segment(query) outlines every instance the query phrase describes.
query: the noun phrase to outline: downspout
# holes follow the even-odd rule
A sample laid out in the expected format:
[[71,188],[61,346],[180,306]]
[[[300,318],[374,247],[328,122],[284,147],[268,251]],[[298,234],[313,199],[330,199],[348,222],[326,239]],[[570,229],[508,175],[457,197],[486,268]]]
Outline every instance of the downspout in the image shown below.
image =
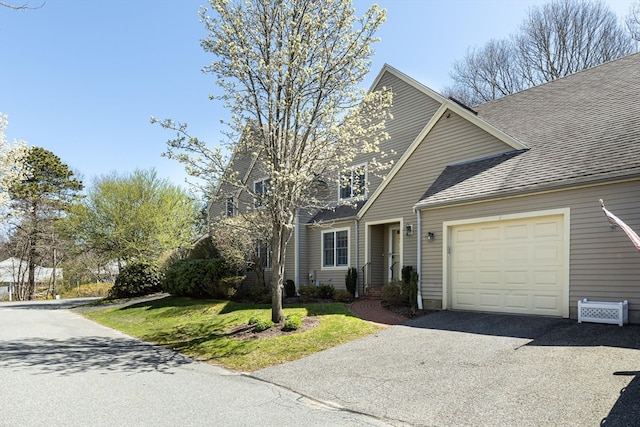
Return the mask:
[[[358,273],[359,269],[359,220],[357,217],[355,220],[355,264],[356,274]],[[359,285],[358,287],[359,280],[356,280],[355,294],[355,298],[358,299],[359,297]]]
[[296,290],[299,288],[300,284],[300,234],[301,236],[300,229],[300,222],[299,209],[296,209],[295,218],[295,244],[294,248],[295,254],[294,271],[294,275]]
[[422,232],[421,213],[419,209],[414,209],[417,216],[417,269],[418,273],[417,296],[417,301],[418,309],[423,310],[422,289]]

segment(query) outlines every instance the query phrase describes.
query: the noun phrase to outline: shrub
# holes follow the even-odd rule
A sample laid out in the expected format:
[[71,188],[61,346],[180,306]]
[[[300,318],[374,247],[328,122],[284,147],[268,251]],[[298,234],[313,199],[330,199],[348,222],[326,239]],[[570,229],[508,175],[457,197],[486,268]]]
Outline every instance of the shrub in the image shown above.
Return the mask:
[[314,298],[317,298],[317,289],[315,286],[311,285],[301,285],[298,290],[298,294],[299,294],[303,302],[307,302]]
[[267,304],[271,302],[271,291],[270,287],[267,287],[257,283],[251,286],[249,290],[249,299],[254,302],[262,304]]
[[254,325],[254,331],[257,332],[262,332],[270,328],[274,325],[274,322],[269,319],[258,319],[256,323]]
[[161,290],[161,276],[156,266],[152,263],[140,261],[134,261],[126,265],[120,272],[116,278],[114,285],[109,291],[108,298],[112,299],[119,298],[127,298],[152,294]]
[[232,280],[221,284],[221,279],[228,275],[229,271],[227,264],[223,259],[199,259],[195,260],[189,259],[180,260],[168,267],[162,284],[163,290],[176,296],[186,296],[196,298],[229,298],[231,292],[229,288],[229,283],[236,283]]
[[220,279],[218,287],[221,293],[223,293],[228,298],[232,298],[237,294],[247,276],[230,276]]
[[254,325],[261,319],[256,315],[252,315],[249,320],[248,323],[248,325]]
[[220,258],[220,254],[218,250],[215,246],[213,240],[210,236],[208,236],[201,239],[197,242],[195,244],[188,254],[188,258],[192,260],[203,259],[211,259]]
[[415,314],[418,308],[417,305],[418,278],[418,272],[411,271],[409,275],[409,280],[407,283],[403,283],[402,288],[403,296],[405,297],[411,308],[413,313]]
[[391,282],[384,285],[382,289],[382,294],[383,300],[392,305],[401,305],[405,300],[402,294],[402,287],[400,282]]
[[294,297],[296,296],[296,292],[295,283],[293,280],[286,280],[284,287],[285,295],[285,297],[289,298]]
[[403,266],[402,270],[401,271],[401,275],[403,284],[407,284],[409,283],[411,279],[411,275],[413,272],[413,266],[407,265],[409,266]]
[[290,331],[297,330],[301,327],[302,323],[302,318],[298,315],[293,314],[286,317],[283,328],[281,328],[285,331]]
[[353,296],[355,296],[357,285],[357,269],[354,267],[350,267],[352,268],[349,268],[345,277],[345,282],[346,290]]
[[321,284],[317,289],[317,298],[324,299],[334,299],[335,289],[332,285],[326,284]]
[[347,303],[352,301],[354,297],[353,296],[349,291],[345,290],[336,290],[334,296],[334,300],[338,302],[342,302]]

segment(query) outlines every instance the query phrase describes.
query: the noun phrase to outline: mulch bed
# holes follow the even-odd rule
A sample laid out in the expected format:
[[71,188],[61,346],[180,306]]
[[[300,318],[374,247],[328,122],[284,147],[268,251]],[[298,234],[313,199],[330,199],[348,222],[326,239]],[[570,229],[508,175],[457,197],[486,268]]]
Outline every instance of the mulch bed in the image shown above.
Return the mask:
[[290,331],[283,331],[284,322],[279,323],[264,331],[260,332],[254,331],[254,325],[237,325],[226,333],[226,335],[242,340],[250,340],[257,339],[272,338],[300,333],[313,329],[319,325],[320,319],[315,316],[309,316],[302,319],[301,327],[296,330]]
[[382,301],[381,304],[382,307],[394,313],[405,317],[409,319],[413,319],[417,318],[437,312],[437,310],[433,310],[417,309],[414,313],[411,308],[411,307],[407,305],[400,306],[394,305],[390,305],[387,301]]

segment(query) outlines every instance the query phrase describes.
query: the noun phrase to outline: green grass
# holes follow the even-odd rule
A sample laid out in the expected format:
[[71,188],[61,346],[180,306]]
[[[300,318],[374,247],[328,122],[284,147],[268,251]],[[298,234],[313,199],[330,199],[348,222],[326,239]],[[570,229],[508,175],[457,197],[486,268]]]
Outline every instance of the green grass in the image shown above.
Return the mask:
[[376,332],[380,327],[355,317],[349,312],[347,303],[306,304],[285,306],[284,315],[295,314],[302,316],[318,316],[320,323],[315,329],[289,335],[270,338],[243,340],[227,334],[233,327],[246,324],[253,315],[270,319],[271,309],[270,305],[244,304],[232,302],[171,297],[120,308],[110,308],[82,313],[88,318],[146,341],[161,345],[198,359],[221,365],[227,368],[247,372],[297,359]]

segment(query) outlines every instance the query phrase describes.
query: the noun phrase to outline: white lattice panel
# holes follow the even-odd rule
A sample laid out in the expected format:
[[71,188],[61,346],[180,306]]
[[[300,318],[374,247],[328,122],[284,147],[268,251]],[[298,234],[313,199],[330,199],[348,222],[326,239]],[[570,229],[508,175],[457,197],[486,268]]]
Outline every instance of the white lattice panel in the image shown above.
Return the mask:
[[622,325],[628,322],[628,303],[626,300],[622,302],[613,302],[589,301],[586,299],[578,300],[578,319],[579,323],[586,322],[606,323]]

